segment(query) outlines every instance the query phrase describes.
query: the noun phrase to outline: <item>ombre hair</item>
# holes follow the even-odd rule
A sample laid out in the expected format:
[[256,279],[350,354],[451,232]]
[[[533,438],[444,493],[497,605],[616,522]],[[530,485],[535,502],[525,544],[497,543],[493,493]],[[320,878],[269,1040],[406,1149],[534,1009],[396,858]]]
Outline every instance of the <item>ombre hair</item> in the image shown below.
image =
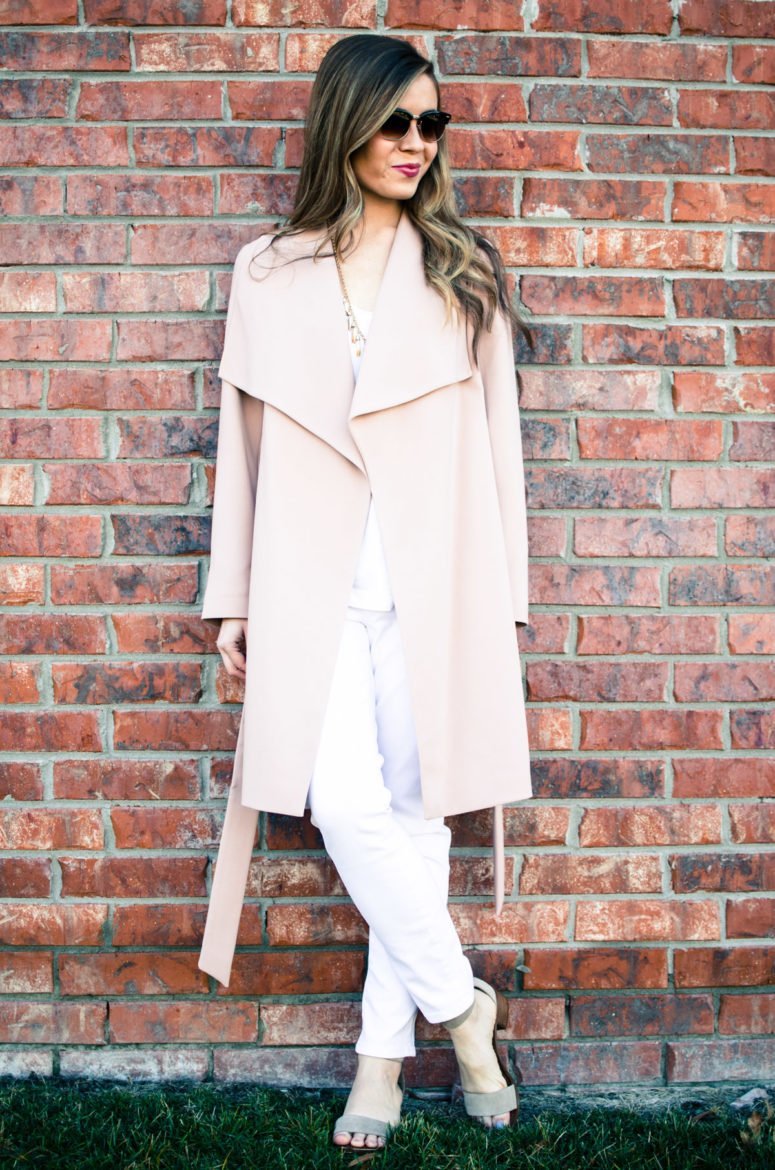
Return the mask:
[[[363,195],[351,162],[352,155],[377,133],[399,103],[401,95],[414,80],[425,73],[434,81],[438,105],[442,105],[439,85],[432,64],[406,40],[367,32],[342,38],[328,50],[316,75],[306,119],[304,151],[294,206],[284,225],[273,232],[273,242],[307,231],[322,233],[312,253],[317,259],[328,242],[339,255],[345,255],[364,207]],[[412,197],[401,202],[422,237],[426,280],[443,297],[449,313],[459,309],[473,327],[472,346],[475,358],[482,328],[490,329],[499,306],[513,325],[520,329],[532,348],[532,333],[511,306],[502,259],[496,246],[461,220],[456,207],[446,138],[439,139],[437,153]]]

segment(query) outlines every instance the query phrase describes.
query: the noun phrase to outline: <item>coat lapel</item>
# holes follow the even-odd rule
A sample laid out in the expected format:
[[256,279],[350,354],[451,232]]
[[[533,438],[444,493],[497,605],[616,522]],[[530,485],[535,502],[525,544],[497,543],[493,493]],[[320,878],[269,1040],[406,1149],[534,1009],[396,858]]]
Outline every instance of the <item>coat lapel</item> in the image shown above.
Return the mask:
[[260,244],[249,249],[254,276],[244,268],[235,274],[235,287],[229,307],[220,376],[280,410],[341,453],[361,471],[367,472],[357,440],[358,417],[408,402],[445,385],[466,379],[471,374],[465,327],[446,319],[444,300],[425,282],[421,235],[404,210],[400,218],[379,291],[356,385],[353,373],[345,315],[334,256],[313,260],[305,257],[311,246],[291,239],[281,240],[280,256],[302,253],[302,258],[287,264],[268,262],[272,271],[264,277],[266,265],[261,256],[270,238],[261,236]]

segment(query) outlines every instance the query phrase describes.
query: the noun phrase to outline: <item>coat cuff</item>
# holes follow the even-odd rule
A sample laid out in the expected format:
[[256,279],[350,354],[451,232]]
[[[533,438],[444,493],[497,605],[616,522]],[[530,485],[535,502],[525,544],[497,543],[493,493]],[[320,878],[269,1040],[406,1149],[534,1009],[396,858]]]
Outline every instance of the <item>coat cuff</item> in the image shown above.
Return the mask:
[[229,618],[241,618],[247,621],[248,609],[248,596],[243,593],[219,593],[206,589],[201,611],[201,618],[206,621],[219,621]]

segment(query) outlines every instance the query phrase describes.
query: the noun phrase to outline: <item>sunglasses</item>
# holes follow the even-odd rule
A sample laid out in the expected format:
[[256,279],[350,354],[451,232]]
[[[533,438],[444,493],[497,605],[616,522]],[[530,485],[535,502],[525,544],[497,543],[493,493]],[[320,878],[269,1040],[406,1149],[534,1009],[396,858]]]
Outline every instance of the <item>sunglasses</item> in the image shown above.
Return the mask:
[[379,130],[380,135],[389,140],[397,141],[403,138],[408,132],[413,121],[417,121],[419,133],[422,140],[427,143],[438,142],[444,133],[447,124],[451,119],[451,114],[441,110],[435,109],[428,110],[416,116],[401,108],[397,108],[388,118]]

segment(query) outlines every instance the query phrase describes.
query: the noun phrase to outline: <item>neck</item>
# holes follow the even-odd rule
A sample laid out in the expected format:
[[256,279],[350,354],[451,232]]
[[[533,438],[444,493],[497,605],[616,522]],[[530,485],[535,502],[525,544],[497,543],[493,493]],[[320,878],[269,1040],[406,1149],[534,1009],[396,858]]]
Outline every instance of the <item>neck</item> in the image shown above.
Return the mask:
[[364,208],[360,223],[360,240],[372,238],[384,234],[391,234],[395,232],[402,212],[402,203],[396,200],[381,198],[368,191],[363,191]]

